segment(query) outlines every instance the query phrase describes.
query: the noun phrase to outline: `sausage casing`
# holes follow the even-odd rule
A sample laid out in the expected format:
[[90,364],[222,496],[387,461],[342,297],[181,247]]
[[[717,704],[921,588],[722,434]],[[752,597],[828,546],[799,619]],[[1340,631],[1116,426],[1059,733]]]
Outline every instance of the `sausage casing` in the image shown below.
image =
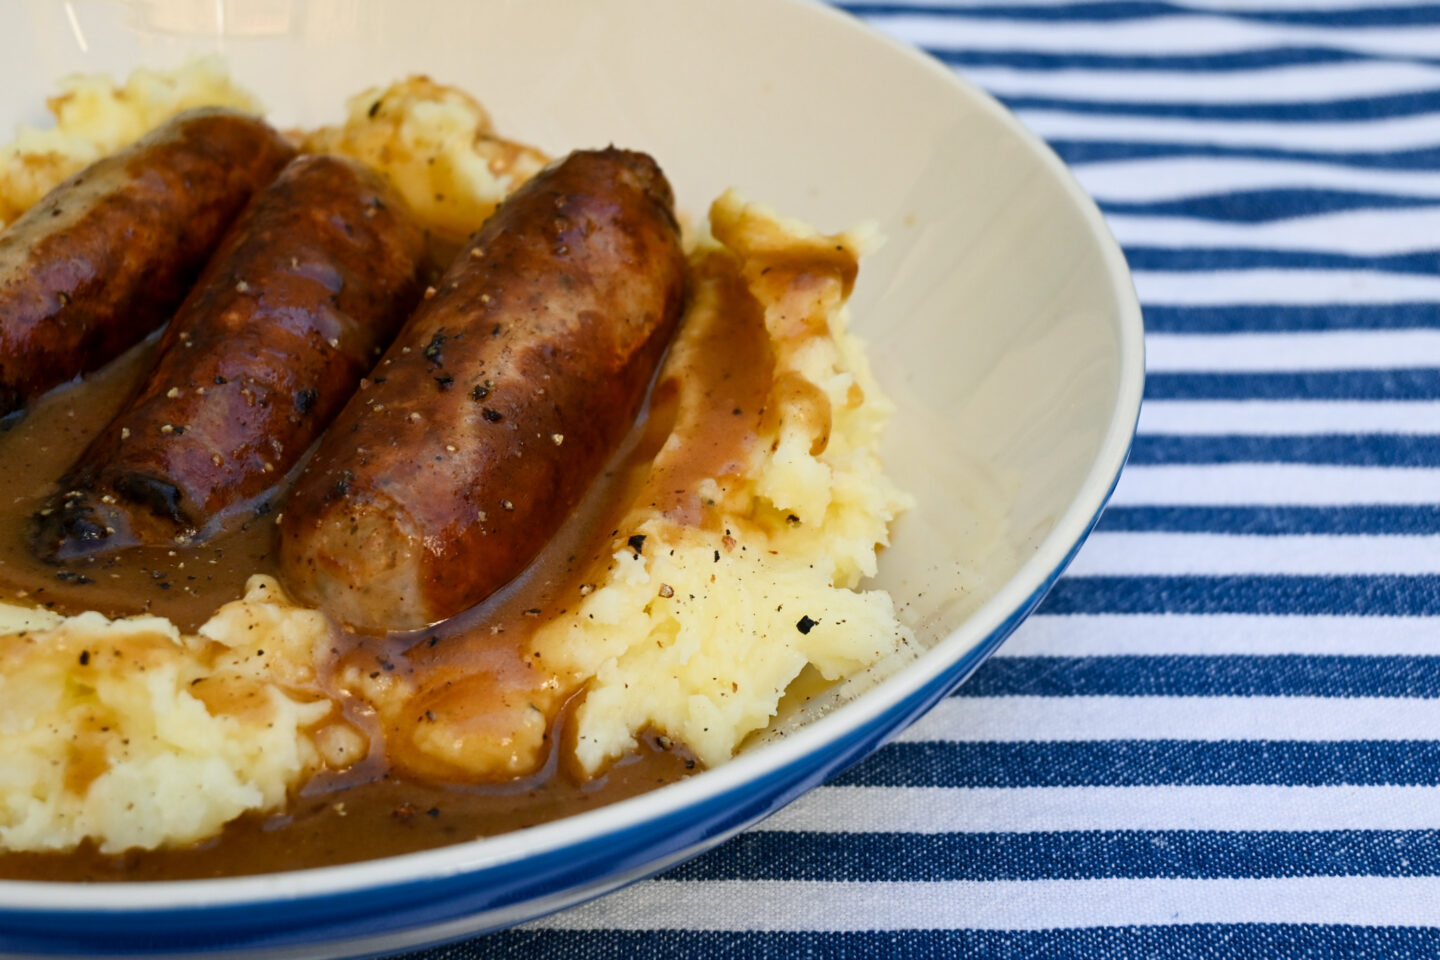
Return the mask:
[[575,153],[544,171],[510,197],[472,239],[338,418],[294,486],[280,528],[280,563],[290,589],[358,629],[372,632],[419,627],[453,615],[477,603],[515,577],[556,531],[630,426],[684,304],[685,268],[669,185],[651,157],[613,149]]
[[172,315],[228,227],[256,191],[266,186],[295,153],[280,134],[257,118],[223,108],[203,108],[182,113],[132,145],[72,175],[0,234],[0,414],[11,413],[50,388],[100,367],[151,332]]
[[154,369],[125,408],[99,435],[60,483],[60,491],[35,522],[35,546],[41,557],[60,559],[106,547],[187,540],[231,505],[254,498],[277,485],[339,411],[418,299],[425,236],[402,201],[380,178],[351,160],[314,154],[293,160],[240,217],[163,336]]

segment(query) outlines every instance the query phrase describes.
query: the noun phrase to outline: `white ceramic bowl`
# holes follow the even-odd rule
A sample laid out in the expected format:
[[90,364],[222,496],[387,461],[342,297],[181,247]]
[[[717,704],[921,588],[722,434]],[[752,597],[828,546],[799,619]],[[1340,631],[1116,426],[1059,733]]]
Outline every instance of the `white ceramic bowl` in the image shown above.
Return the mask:
[[489,106],[501,131],[555,153],[612,142],[654,153],[671,177],[682,207],[697,214],[727,185],[830,231],[876,218],[889,242],[863,265],[852,306],[858,331],[869,341],[877,375],[899,406],[884,449],[889,468],[920,502],[899,524],[879,577],[929,650],[920,661],[849,704],[716,770],[610,807],[497,838],[351,866],[227,880],[100,886],[0,882],[0,954],[241,953],[292,958],[376,953],[504,926],[596,895],[710,848],[862,757],[967,676],[1038,602],[1089,531],[1117,479],[1133,433],[1143,381],[1142,326],[1123,258],[1094,207],[1054,156],[1003,109],[938,64],[879,36],[848,16],[802,0],[543,0],[270,0],[263,4],[202,0],[29,0],[0,12],[9,43],[0,64],[0,121],[40,121],[44,96],[66,72],[174,65],[190,53],[219,50],[282,124],[334,121],[346,95],[419,70],[472,91]]

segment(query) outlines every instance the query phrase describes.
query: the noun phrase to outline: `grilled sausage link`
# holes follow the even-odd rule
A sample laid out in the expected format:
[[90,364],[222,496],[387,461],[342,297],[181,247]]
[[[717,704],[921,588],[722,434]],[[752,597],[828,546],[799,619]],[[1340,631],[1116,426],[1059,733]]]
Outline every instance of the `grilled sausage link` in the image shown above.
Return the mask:
[[462,252],[333,425],[291,492],[280,529],[280,566],[291,590],[364,632],[412,628],[447,618],[477,603],[515,577],[556,531],[628,429],[683,308],[684,264],[669,184],[649,156],[612,149],[572,154],[531,180],[502,205]]
[[55,561],[105,548],[188,540],[228,507],[266,492],[281,480],[341,408],[418,299],[425,237],[403,202],[379,177],[352,161],[315,154],[294,160],[242,215],[165,332],[154,369],[124,410],[104,429],[60,483],[59,492],[35,520],[33,544],[39,555]]
[[0,234],[0,416],[15,411],[45,391],[111,360],[170,318],[224,233],[254,193],[267,185],[295,153],[282,136],[259,119],[220,107],[184,112],[129,147],[99,161],[63,182]]

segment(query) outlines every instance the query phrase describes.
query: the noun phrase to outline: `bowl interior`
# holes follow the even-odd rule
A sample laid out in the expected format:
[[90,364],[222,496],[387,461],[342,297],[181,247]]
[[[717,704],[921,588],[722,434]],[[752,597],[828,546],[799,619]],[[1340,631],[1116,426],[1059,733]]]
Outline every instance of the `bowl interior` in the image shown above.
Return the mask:
[[1122,263],[1095,212],[1055,159],[987,97],[956,86],[943,68],[902,51],[846,18],[803,2],[611,0],[365,2],[361,0],[74,0],[66,4],[31,0],[12,8],[11,52],[0,60],[0,120],[39,122],[44,98],[65,73],[172,65],[197,52],[220,52],[282,125],[333,122],[349,94],[418,71],[469,90],[491,109],[500,132],[556,153],[610,142],[655,154],[676,187],[681,207],[698,218],[728,185],[828,231],[875,219],[888,242],[863,264],[852,308],[855,329],[868,341],[877,375],[898,406],[885,446],[887,466],[919,503],[897,526],[877,583],[891,590],[920,639],[931,646],[954,634],[978,608],[1001,597],[1023,598],[1059,563],[1098,508],[1123,455],[1139,400],[1139,320]]

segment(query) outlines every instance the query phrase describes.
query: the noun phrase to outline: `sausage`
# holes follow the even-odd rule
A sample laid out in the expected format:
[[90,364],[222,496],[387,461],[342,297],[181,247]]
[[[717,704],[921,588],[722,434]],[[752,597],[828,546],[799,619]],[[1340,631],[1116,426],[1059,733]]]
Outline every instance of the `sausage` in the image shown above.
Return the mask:
[[370,379],[345,407],[294,486],[279,528],[281,570],[290,590],[357,629],[370,633],[424,626],[472,607],[516,576],[556,531],[625,434],[681,313],[685,292],[685,267],[669,184],[651,157],[613,149],[572,154],[539,174],[508,199],[476,234],[398,336]]
[[188,542],[230,507],[273,489],[336,415],[419,298],[425,235],[400,198],[377,176],[353,161],[315,154],[294,160],[244,212],[163,335],[156,364],[136,394],[61,480],[58,493],[34,519],[33,544],[40,557],[55,560],[136,543]]
[[230,224],[256,191],[266,186],[295,153],[283,136],[257,118],[220,107],[184,112],[129,147],[95,163],[63,182],[0,234],[0,415],[11,413],[49,389],[99,367],[145,337],[172,315]]

